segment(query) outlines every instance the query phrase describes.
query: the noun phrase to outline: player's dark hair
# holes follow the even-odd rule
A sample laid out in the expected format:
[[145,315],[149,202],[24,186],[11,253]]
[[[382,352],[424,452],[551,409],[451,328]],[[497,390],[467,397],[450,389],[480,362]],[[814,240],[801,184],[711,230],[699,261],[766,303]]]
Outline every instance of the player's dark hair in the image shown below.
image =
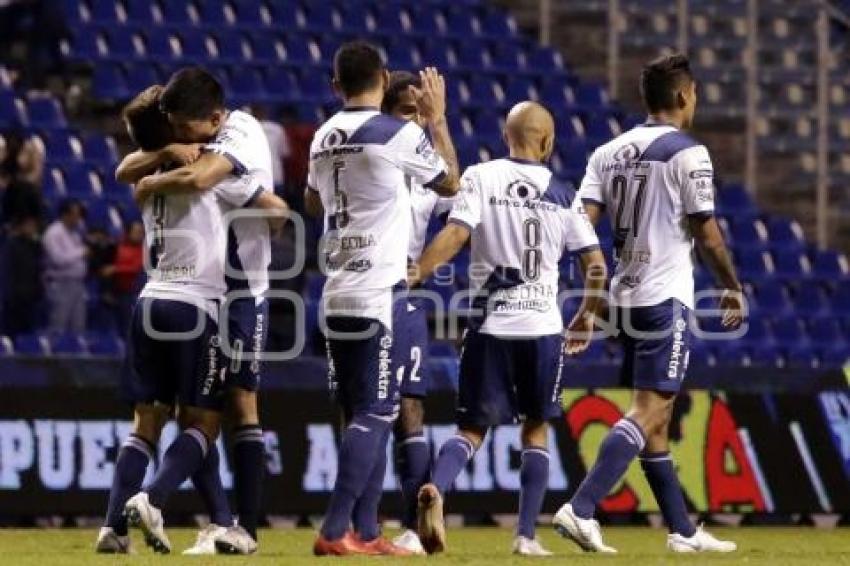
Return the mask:
[[66,198],[59,203],[58,210],[58,216],[62,217],[69,213],[75,208],[79,208],[82,214],[85,214],[85,208],[81,200],[74,198]]
[[393,71],[390,76],[389,85],[384,95],[381,110],[385,113],[391,113],[394,108],[398,105],[402,93],[408,90],[409,86],[421,87],[421,81],[419,77],[407,71]]
[[137,95],[123,110],[122,117],[126,124],[131,139],[144,151],[152,151],[160,149],[169,143],[172,138],[172,129],[167,117],[160,109],[160,99],[163,89],[162,85],[152,85]]
[[221,83],[208,71],[200,67],[188,67],[178,71],[171,77],[160,98],[160,105],[162,112],[179,115],[186,118],[203,120],[208,118],[216,111],[224,108],[224,93]]
[[647,64],[642,70],[640,85],[644,103],[650,112],[675,109],[677,92],[684,86],[693,80],[689,59],[685,54],[673,54],[657,58]]
[[376,47],[364,41],[353,41],[344,44],[337,50],[334,56],[334,75],[341,91],[347,97],[355,96],[374,88],[378,85],[385,66],[380,54]]

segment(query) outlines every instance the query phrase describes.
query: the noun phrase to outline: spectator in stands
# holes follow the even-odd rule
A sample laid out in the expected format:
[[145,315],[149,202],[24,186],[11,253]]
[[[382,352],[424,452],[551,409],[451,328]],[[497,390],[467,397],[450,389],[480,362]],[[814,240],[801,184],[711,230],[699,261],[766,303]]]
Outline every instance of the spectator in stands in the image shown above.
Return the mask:
[[272,156],[272,170],[275,192],[282,195],[285,180],[284,165],[284,160],[290,156],[290,147],[287,134],[283,127],[279,122],[275,121],[270,118],[270,113],[267,107],[262,105],[252,105],[251,112],[260,123],[266,136]]
[[49,225],[44,235],[43,242],[45,257],[45,278],[49,311],[49,323],[48,330],[53,333],[62,333],[68,331],[82,333],[86,326],[86,280],[90,251],[85,243],[82,231],[85,212],[82,203],[74,199],[67,199],[60,204],[58,219]]
[[133,306],[144,283],[144,263],[143,256],[144,228],[141,221],[135,220],[128,226],[124,237],[115,249],[112,264],[103,268],[102,273],[107,274],[111,277],[111,288],[115,304],[116,324],[119,332],[124,335],[128,329]]
[[12,337],[21,334],[34,332],[38,325],[40,308],[43,297],[43,287],[41,279],[42,263],[42,251],[39,235],[40,224],[36,218],[30,217],[15,222],[10,228],[9,237],[3,248],[2,259],[2,287],[3,291],[2,304],[3,323],[2,328],[3,333]]
[[43,210],[42,197],[40,188],[43,181],[45,154],[44,147],[36,137],[26,139],[15,133],[8,133],[3,136],[4,142],[3,158],[0,162],[0,188],[4,189],[2,197],[2,223],[11,225],[29,218],[41,219]]

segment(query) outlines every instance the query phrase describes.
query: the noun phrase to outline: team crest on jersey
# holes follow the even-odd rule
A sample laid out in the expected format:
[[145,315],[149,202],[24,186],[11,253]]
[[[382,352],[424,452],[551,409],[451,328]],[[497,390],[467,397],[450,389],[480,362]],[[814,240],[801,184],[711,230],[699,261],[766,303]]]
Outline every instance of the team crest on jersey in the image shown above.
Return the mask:
[[328,149],[345,144],[348,140],[348,134],[343,130],[336,128],[334,128],[327,133],[322,139],[319,146],[323,149]]
[[632,161],[637,160],[640,155],[640,151],[638,147],[635,143],[629,143],[618,148],[613,157],[615,161]]
[[524,201],[533,200],[539,200],[542,195],[542,191],[532,183],[525,180],[518,180],[509,184],[506,190],[507,193],[510,198]]

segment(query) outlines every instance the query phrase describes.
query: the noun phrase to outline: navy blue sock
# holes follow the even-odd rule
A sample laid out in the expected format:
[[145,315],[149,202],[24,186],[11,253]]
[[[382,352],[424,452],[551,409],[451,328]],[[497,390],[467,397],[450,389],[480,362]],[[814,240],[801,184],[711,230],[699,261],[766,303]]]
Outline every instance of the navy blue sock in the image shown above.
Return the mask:
[[582,482],[571,500],[572,507],[577,515],[581,518],[588,519],[593,516],[597,505],[610,491],[622,477],[631,462],[645,446],[645,437],[639,426],[629,418],[624,417],[615,424],[602,443],[595,463]]
[[685,537],[692,537],[696,530],[688,515],[684,497],[669,452],[651,452],[643,451],[640,456],[640,460],[642,468],[666,522],[670,533],[677,533]]
[[145,490],[148,494],[150,503],[160,509],[164,507],[169,497],[188,479],[201,467],[206,456],[210,443],[203,432],[195,428],[187,428],[174,440],[165,453],[160,467],[151,485]]
[[218,449],[215,444],[211,444],[206,457],[201,466],[191,477],[194,486],[202,498],[210,516],[211,523],[221,526],[228,527],[233,524],[233,517],[225,491],[221,481],[220,472],[220,458]]
[[110,490],[105,526],[110,527],[120,536],[126,536],[128,531],[127,522],[123,512],[127,500],[141,490],[147,467],[154,456],[156,447],[138,435],[131,434],[124,442],[117,456],[112,486]]
[[332,541],[340,539],[349,528],[355,503],[363,493],[375,463],[379,456],[385,459],[386,435],[392,424],[377,416],[367,415],[357,415],[352,421],[344,433],[338,457],[338,472],[333,492],[331,496],[321,533],[324,538]]
[[418,491],[428,481],[431,469],[431,453],[428,441],[421,431],[402,439],[397,445],[398,457],[398,470],[403,499],[402,526],[406,529],[416,530],[417,524]]
[[432,479],[432,483],[436,485],[441,494],[445,494],[452,486],[456,478],[459,474],[473,457],[475,452],[475,449],[471,442],[462,436],[456,435],[445,442],[441,448],[436,462],[434,468]]
[[262,496],[262,488],[266,466],[266,457],[264,437],[261,427],[257,425],[246,425],[235,429],[233,441],[234,467],[234,486],[239,524],[256,540]]
[[377,458],[362,494],[355,504],[352,515],[354,530],[362,541],[368,542],[377,538],[380,534],[378,519],[379,506],[383,492],[383,484],[387,468],[386,447],[391,432],[388,428],[380,444],[384,448],[377,454]]
[[537,447],[524,449],[521,456],[521,465],[520,478],[521,486],[517,535],[526,537],[534,540],[535,534],[536,520],[540,513],[548,484],[549,466],[549,454],[545,449]]

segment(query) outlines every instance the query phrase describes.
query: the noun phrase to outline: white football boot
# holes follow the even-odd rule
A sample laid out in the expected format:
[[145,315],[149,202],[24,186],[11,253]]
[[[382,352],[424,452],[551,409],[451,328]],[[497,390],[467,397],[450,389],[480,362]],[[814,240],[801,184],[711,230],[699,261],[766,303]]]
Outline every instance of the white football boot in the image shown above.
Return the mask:
[[532,539],[522,536],[517,536],[514,540],[512,548],[512,554],[531,557],[546,557],[553,556],[553,553],[544,548],[538,539]]
[[567,503],[560,508],[553,519],[554,528],[562,537],[570,539],[586,552],[617,553],[616,549],[606,545],[603,541],[599,523],[593,519],[582,519],[575,514],[571,504]]
[[129,535],[120,536],[110,527],[102,527],[99,532],[95,547],[96,553],[107,554],[133,554]]
[[667,540],[667,547],[670,551],[678,553],[688,553],[707,552],[728,553],[733,552],[738,549],[735,542],[719,540],[703,529],[701,524],[697,529],[693,536],[687,538],[677,533],[669,534]]
[[258,548],[258,544],[254,539],[242,526],[234,525],[226,529],[215,538],[215,546],[219,553],[233,555],[247,555],[254,554]]
[[161,511],[150,503],[147,492],[140,492],[134,496],[126,503],[124,512],[130,526],[137,527],[142,530],[146,544],[158,553],[167,554],[171,552],[171,544],[164,530],[164,523]]
[[215,542],[217,538],[226,532],[227,528],[214,524],[209,524],[198,532],[194,545],[181,553],[184,555],[212,555],[216,554],[216,546]]
[[392,542],[396,546],[404,549],[416,555],[425,555],[426,553],[417,533],[412,530],[406,530],[401,534],[394,538]]

